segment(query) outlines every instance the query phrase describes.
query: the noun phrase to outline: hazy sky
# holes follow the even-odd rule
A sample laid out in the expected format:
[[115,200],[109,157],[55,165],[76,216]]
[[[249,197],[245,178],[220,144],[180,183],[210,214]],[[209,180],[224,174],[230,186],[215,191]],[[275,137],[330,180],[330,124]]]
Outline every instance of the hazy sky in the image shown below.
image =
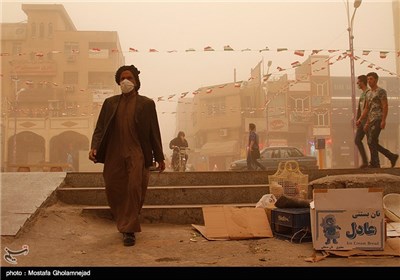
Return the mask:
[[[126,64],[134,64],[141,70],[142,94],[153,98],[186,92],[192,92],[203,86],[232,82],[234,69],[237,71],[237,80],[248,80],[251,69],[261,60],[273,62],[270,71],[275,75],[295,73],[290,64],[295,61],[303,62],[314,49],[324,49],[320,54],[329,54],[327,50],[341,50],[330,55],[336,55],[349,49],[347,14],[345,1],[255,1],[250,3],[241,1],[173,1],[142,2],[125,0],[116,2],[106,1],[23,1],[23,3],[32,3],[63,4],[76,27],[80,31],[117,31],[126,60]],[[361,65],[359,60],[355,62],[355,76],[372,71],[367,66],[371,63],[396,73],[395,64],[392,1],[373,1],[363,0],[355,15],[354,26],[354,42],[355,54],[369,62]],[[175,115],[171,114],[176,109],[176,102],[156,102],[164,142],[168,142],[175,133]],[[26,16],[21,9],[21,3],[2,0],[2,22],[18,22],[26,20]],[[331,65],[331,76],[350,76],[349,60],[345,59]],[[304,57],[295,55],[293,50],[305,50]],[[225,45],[229,45],[236,51],[230,52],[222,51]],[[379,57],[380,51],[388,51],[387,58],[383,59]],[[204,52],[203,49],[208,46],[214,47],[215,52]],[[372,50],[368,56],[362,56],[362,50]],[[284,72],[278,72],[277,67],[290,68]],[[139,49],[138,53],[127,52],[131,48]],[[150,48],[158,49],[159,53],[149,53]],[[276,48],[287,48],[288,51],[278,52]],[[350,1],[350,13],[353,13],[353,1]],[[197,52],[184,52],[191,47]],[[383,77],[388,73],[376,71]],[[267,47],[270,51],[258,52]],[[240,51],[248,48],[252,51]],[[172,49],[178,52],[169,53]]]

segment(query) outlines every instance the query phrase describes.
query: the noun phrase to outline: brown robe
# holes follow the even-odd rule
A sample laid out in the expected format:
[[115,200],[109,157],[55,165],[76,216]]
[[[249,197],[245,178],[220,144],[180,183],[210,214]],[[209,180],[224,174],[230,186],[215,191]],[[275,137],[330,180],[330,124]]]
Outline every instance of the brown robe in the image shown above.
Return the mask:
[[117,229],[121,232],[141,232],[139,217],[140,211],[143,205],[149,179],[149,169],[145,167],[145,161],[138,135],[137,127],[135,121],[135,114],[137,98],[137,94],[122,94],[112,126],[110,128],[109,142],[107,148],[103,174],[105,182],[107,199],[112,213],[117,225]]

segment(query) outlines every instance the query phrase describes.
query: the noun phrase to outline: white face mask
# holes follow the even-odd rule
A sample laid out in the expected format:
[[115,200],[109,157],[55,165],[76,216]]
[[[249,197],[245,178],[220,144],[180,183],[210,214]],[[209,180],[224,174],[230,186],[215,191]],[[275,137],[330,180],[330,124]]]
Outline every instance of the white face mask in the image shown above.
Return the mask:
[[122,93],[127,93],[131,92],[134,88],[134,84],[130,81],[128,79],[124,79],[121,83],[120,81],[120,85]]

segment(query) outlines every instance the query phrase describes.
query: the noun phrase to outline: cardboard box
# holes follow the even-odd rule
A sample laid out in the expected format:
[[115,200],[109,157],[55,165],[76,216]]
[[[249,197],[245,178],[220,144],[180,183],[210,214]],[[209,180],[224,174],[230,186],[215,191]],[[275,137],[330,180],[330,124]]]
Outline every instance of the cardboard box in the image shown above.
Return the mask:
[[202,207],[205,224],[204,226],[198,225],[191,225],[196,229],[208,240],[222,240],[243,239],[256,238],[273,237],[272,231],[265,212],[264,208],[256,208],[244,207],[242,208],[226,206],[215,206],[211,207]]
[[383,203],[383,190],[375,188],[351,188],[349,189],[315,189],[313,194],[314,200],[311,204],[311,223],[313,246],[315,250],[350,250],[354,249],[365,250],[383,250],[385,246],[385,233]]

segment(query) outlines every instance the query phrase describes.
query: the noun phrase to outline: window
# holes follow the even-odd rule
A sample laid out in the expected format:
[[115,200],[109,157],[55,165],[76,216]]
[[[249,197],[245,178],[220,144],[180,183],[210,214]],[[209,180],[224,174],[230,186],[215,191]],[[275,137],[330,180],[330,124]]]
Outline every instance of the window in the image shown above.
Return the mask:
[[65,111],[61,114],[64,116],[76,116],[78,112],[78,107],[79,107],[77,102],[67,102],[66,105]]
[[284,114],[285,114],[286,103],[285,96],[282,94],[278,95],[275,95],[274,99],[273,97],[268,107],[268,115],[271,116],[281,116]]
[[48,25],[48,36],[50,39],[53,35],[53,25],[54,24],[50,23]]
[[279,149],[274,149],[272,153],[272,156],[270,157],[275,158],[280,158],[280,153]]
[[328,81],[323,81],[325,82],[315,83],[316,89],[316,95],[319,96],[329,96]]
[[281,152],[281,157],[284,158],[289,158],[290,157],[289,150],[285,149],[282,149]]
[[207,115],[210,116],[218,116],[225,115],[226,113],[226,111],[225,98],[221,97],[223,98],[216,98],[212,100],[213,101],[207,104]]
[[299,150],[295,149],[288,149],[289,158],[290,157],[301,157],[303,156],[301,152]]
[[64,80],[65,92],[69,93],[71,94],[75,92],[76,85],[78,84],[78,72],[64,72]]
[[36,31],[37,33],[36,28],[36,23],[32,23],[31,26],[31,34],[32,38],[36,37]]
[[89,42],[89,50],[88,57],[92,59],[108,59],[109,57],[110,50],[117,48],[115,44],[116,43],[108,42]]
[[342,84],[334,84],[333,86],[335,90],[344,90],[344,85]]
[[64,52],[67,56],[73,54],[78,54],[79,52],[79,43],[77,42],[65,42],[64,45]]
[[314,124],[316,126],[329,126],[329,118],[328,111],[324,112],[317,112],[315,117]]
[[304,100],[302,99],[295,99],[295,107],[296,111],[304,111]]
[[323,85],[319,84],[317,84],[317,96],[323,96],[324,94],[324,90]]
[[244,104],[245,108],[251,108],[252,106],[251,97],[249,96],[245,96],[244,99]]
[[317,114],[317,125],[319,126],[324,125],[325,121],[325,117],[324,114]]
[[59,100],[48,100],[48,108],[50,117],[60,117],[61,115],[61,111],[60,111],[63,106],[62,107],[62,102]]
[[113,88],[115,83],[114,78],[114,73],[110,72],[89,72],[88,75],[88,87],[92,89],[106,89]]
[[44,24],[42,23],[40,23],[39,28],[39,37],[42,38],[44,37]]
[[290,98],[292,99],[291,106],[294,110],[294,111],[299,112],[310,111],[310,100],[308,96],[299,97],[295,97],[291,96]]
[[262,156],[267,159],[271,159],[272,157],[273,150],[271,149],[267,149],[269,150],[265,150],[262,155]]
[[18,55],[22,53],[22,45],[23,44],[19,43],[15,42],[17,43],[13,43],[12,50],[12,54],[14,55]]

